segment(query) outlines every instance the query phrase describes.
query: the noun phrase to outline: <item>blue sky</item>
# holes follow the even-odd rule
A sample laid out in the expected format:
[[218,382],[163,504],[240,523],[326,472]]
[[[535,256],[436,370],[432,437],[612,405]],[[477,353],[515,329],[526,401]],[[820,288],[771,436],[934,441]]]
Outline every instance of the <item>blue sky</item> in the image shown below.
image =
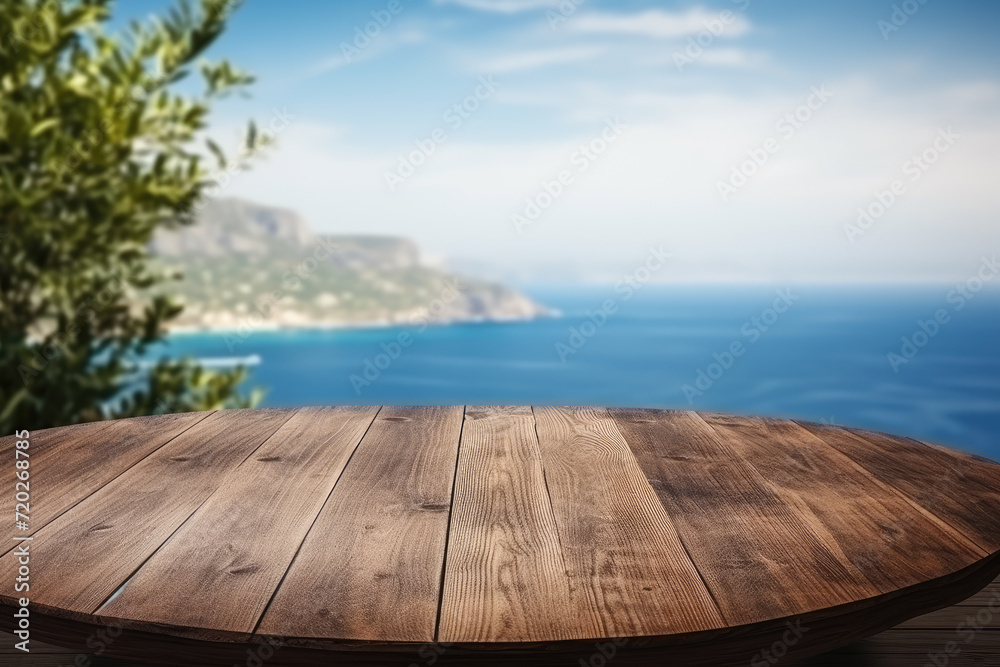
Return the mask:
[[[219,193],[297,209],[314,228],[327,232],[397,234],[417,239],[432,257],[528,279],[542,275],[598,279],[632,268],[653,245],[671,251],[675,263],[661,278],[673,281],[962,280],[979,266],[981,255],[1000,251],[996,178],[1000,147],[999,3],[946,0],[811,2],[748,0],[697,3],[581,0],[418,0],[335,2],[247,0],[209,55],[228,58],[260,77],[250,99],[233,99],[220,107],[213,133],[232,146],[236,126],[252,116],[265,127],[278,110],[294,117],[278,136],[278,148],[250,172],[235,175]],[[120,2],[118,21],[154,12],[168,4],[157,0]],[[354,40],[367,26],[370,42]],[[374,27],[373,11],[386,25]],[[579,153],[591,144],[601,152]]]

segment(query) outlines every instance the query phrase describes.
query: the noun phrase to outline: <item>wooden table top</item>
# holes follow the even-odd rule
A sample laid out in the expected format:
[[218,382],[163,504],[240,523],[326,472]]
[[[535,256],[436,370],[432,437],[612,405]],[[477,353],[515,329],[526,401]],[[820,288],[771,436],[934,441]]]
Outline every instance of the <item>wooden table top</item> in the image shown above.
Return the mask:
[[[662,663],[664,656],[687,656],[685,664],[744,664],[783,641],[784,651],[804,655],[847,643],[970,596],[1000,574],[1000,466],[984,459],[896,436],[806,422],[660,410],[535,407],[373,407],[218,411],[130,419],[45,430],[31,434],[30,606],[41,628],[50,623],[56,640],[107,625],[124,626],[137,640],[117,642],[132,657],[174,646],[191,664],[230,647],[281,645],[280,656],[303,663],[335,650],[346,664],[428,664],[484,657],[575,664],[611,637],[622,664]],[[17,529],[10,524],[0,559],[0,582],[18,577]],[[4,488],[14,489],[13,438],[3,438]],[[20,595],[0,584],[0,605],[15,606]]]

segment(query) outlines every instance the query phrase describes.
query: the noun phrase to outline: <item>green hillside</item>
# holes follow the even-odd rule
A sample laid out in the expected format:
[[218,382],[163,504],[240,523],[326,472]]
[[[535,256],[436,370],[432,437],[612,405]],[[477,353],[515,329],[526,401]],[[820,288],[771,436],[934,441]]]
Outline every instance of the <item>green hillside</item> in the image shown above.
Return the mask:
[[517,292],[499,285],[468,280],[422,263],[419,249],[413,242],[400,238],[368,236],[318,236],[293,212],[234,199],[208,201],[197,225],[159,234],[150,246],[160,263],[182,274],[182,280],[169,286],[185,302],[185,311],[175,322],[180,327],[211,328],[325,326],[402,323],[427,320],[433,322],[528,319],[545,314],[545,309]]

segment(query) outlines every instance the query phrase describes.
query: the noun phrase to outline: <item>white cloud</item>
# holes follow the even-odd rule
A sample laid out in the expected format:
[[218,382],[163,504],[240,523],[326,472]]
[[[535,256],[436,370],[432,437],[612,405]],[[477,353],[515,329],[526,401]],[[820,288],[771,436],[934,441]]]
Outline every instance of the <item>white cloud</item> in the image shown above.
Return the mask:
[[356,45],[353,35],[338,43],[338,53],[323,59],[307,70],[309,77],[326,72],[342,68],[351,64],[366,61],[386,54],[400,47],[425,42],[429,37],[425,30],[413,27],[408,27],[384,34],[380,33],[361,48]]
[[475,10],[507,14],[533,10],[553,8],[559,5],[560,0],[436,0],[436,4],[452,4]]
[[653,9],[631,14],[620,14],[597,12],[586,13],[567,24],[570,30],[584,33],[634,35],[639,35],[657,38],[676,38],[696,34],[705,30],[716,33],[721,37],[734,37],[744,34],[750,30],[750,23],[741,13],[728,9],[728,23],[723,17],[723,12],[712,12],[703,7],[694,7],[684,12],[675,12]]
[[482,70],[496,73],[532,69],[549,65],[562,64],[582,61],[591,59],[605,53],[607,49],[600,47],[566,47],[568,48],[535,50],[504,55],[484,62],[478,68]]
[[700,55],[696,62],[711,65],[734,67],[755,67],[767,63],[768,57],[763,53],[733,48],[708,48]]
[[[565,101],[587,113],[593,104],[617,105],[630,128],[589,169],[575,173],[572,185],[523,235],[517,235],[509,218],[563,169],[573,169],[571,155],[582,145],[600,134],[603,119],[581,124],[579,134],[569,139],[498,140],[476,136],[472,125],[442,147],[393,194],[387,189],[383,174],[397,165],[399,150],[366,150],[323,127],[296,122],[281,136],[279,151],[252,171],[234,178],[228,192],[301,211],[318,230],[343,233],[360,231],[413,237],[430,252],[454,259],[492,260],[510,267],[576,261],[584,265],[626,264],[642,257],[646,244],[664,244],[678,259],[670,280],[747,279],[772,280],[961,277],[977,266],[982,251],[1000,246],[999,208],[992,176],[1000,138],[992,98],[973,110],[945,94],[951,87],[887,95],[875,81],[849,79],[829,82],[835,96],[770,158],[728,204],[721,201],[715,185],[776,131],[775,122],[804,102],[808,89],[780,95],[695,94],[644,92],[603,101],[589,93]],[[907,192],[854,246],[846,240],[843,225],[855,222],[857,211],[903,176],[902,163],[932,143],[944,117],[962,139],[915,183],[907,180]],[[987,99],[991,86],[970,82],[964,87]]]

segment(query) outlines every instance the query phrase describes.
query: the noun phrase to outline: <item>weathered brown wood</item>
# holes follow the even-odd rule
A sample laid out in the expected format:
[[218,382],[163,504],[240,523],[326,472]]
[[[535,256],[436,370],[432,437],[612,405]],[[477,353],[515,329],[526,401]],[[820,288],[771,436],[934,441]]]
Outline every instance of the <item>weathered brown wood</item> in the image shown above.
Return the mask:
[[[955,642],[958,652],[948,655],[947,667],[967,667],[1000,664],[1000,614],[995,613],[992,622],[973,634],[957,632],[956,613],[964,623],[970,613],[977,614],[995,598],[1000,601],[1000,580],[997,580],[972,597],[956,605],[919,617],[867,639],[803,660],[785,659],[776,664],[798,667],[864,667],[872,666],[903,667],[920,666],[930,661],[927,654],[941,654],[948,642]],[[26,654],[13,648],[18,638],[6,632],[0,632],[0,665],[16,665],[26,667],[64,667],[74,664],[79,651],[32,640],[30,653]],[[145,661],[119,660],[94,655],[93,651],[102,650],[100,644],[93,644],[84,656],[91,667],[138,667],[151,664]],[[411,662],[422,664],[419,655]]]
[[559,534],[576,614],[593,616],[604,637],[629,637],[676,634],[725,627],[725,621],[689,557],[671,521],[607,409],[536,408],[535,416],[545,478]]
[[[358,643],[344,643],[332,654],[303,649],[282,642],[267,658],[267,665],[311,665],[329,662],[351,665],[409,665],[428,662],[453,665],[508,665],[513,660],[518,664],[543,666],[588,664],[596,656],[607,656],[611,646],[615,664],[660,666],[664,664],[682,664],[688,667],[752,664],[768,658],[760,650],[772,648],[789,638],[789,628],[785,623],[770,627],[736,628],[720,636],[714,633],[689,635],[665,644],[643,638],[591,643],[565,642],[557,645],[539,646],[534,644],[478,649],[457,645],[417,646],[402,644],[383,646],[378,652]],[[820,650],[851,639],[876,633],[887,628],[885,614],[891,617],[906,610],[960,596],[966,585],[964,577],[978,577],[979,571],[964,571],[958,579],[950,576],[945,598],[940,586],[911,589],[895,599],[888,598],[864,608],[864,613],[842,608],[795,620],[802,642],[791,647],[791,653],[802,654],[801,647]],[[262,644],[193,642],[125,629],[114,634],[113,655],[129,658],[141,657],[157,664],[214,665],[246,663],[248,651],[256,652]],[[109,628],[33,615],[32,635],[37,640],[54,641],[82,647],[109,632]],[[9,608],[0,607],[0,627],[9,627],[13,619]],[[780,660],[794,663],[792,654]]]
[[674,524],[727,621],[734,626],[800,614],[878,595],[881,591],[858,571],[834,544],[827,543],[825,530],[818,533],[814,522],[810,522],[795,508],[789,505],[757,470],[739,457],[726,442],[697,413],[620,409],[610,410]]
[[[65,429],[48,429],[31,434],[28,452],[33,474],[30,479],[30,493],[35,500],[30,515],[31,532],[37,531],[173,438],[210,415],[210,412],[142,417],[134,419],[92,423]],[[21,533],[11,523],[0,535],[3,553],[13,548],[12,537]],[[14,489],[15,467],[3,466],[3,489]]]
[[[35,430],[23,429],[18,432],[29,431],[28,443],[29,461],[43,457],[54,451],[58,452],[64,447],[74,447],[76,443],[96,441],[99,433],[111,427],[115,421],[99,421],[54,428]],[[0,460],[12,462],[0,472],[0,481],[3,489],[14,489],[17,481],[14,450],[16,441],[23,439],[13,435],[0,438]],[[24,534],[11,522],[0,535],[4,538],[0,545],[0,556],[13,548],[12,536]],[[40,511],[35,511],[30,522],[31,531],[36,530],[42,526]],[[60,505],[65,504],[56,499],[55,504]],[[36,502],[36,510],[41,509]]]
[[940,572],[959,570],[988,555],[946,524],[935,522],[916,512],[901,494],[872,478],[855,462],[791,421],[706,414],[702,418],[722,436],[735,455],[755,468],[787,505],[797,508],[829,545],[833,545],[870,581],[884,593],[920,583]]
[[[226,484],[211,496],[105,605],[95,615],[143,622],[178,633],[193,632],[198,638],[211,639],[248,637],[346,464],[377,413],[378,408],[302,408],[231,474]],[[277,527],[281,532],[281,540],[259,539]],[[209,604],[192,604],[192,600],[206,600]]]
[[[30,435],[31,449],[39,454],[50,448],[58,448],[71,441],[76,442],[95,437],[98,433],[114,424],[118,420],[105,420],[37,430],[25,429],[19,429],[18,431],[28,431]],[[12,435],[0,437],[0,456],[9,456],[17,440],[22,439]]]
[[259,634],[302,639],[340,639],[421,642],[434,641],[452,488],[464,409],[460,407],[414,409],[384,407],[375,420],[330,495],[260,623]]
[[994,468],[1000,464],[987,458],[968,452],[953,449],[929,442],[918,440],[914,438],[867,429],[843,426],[842,429],[865,439],[880,441],[886,439],[891,440],[906,447],[921,450],[926,447],[935,450],[940,454],[950,459],[958,459],[960,465],[977,465],[984,464],[988,467]]
[[[808,655],[840,647],[814,664],[891,664],[896,658],[939,665],[932,651],[963,639],[971,618],[983,626],[946,664],[993,659],[985,647],[1000,634],[1000,582],[987,587],[1000,573],[1000,540],[993,530],[1000,501],[1000,466],[983,459],[887,434],[777,420],[667,411],[586,408],[386,408],[375,408],[242,411],[133,420],[32,433],[32,478],[40,509],[31,546],[31,636],[85,652],[110,622],[124,629],[103,655],[174,665],[263,664],[438,665],[699,665],[796,664]],[[12,629],[15,594],[0,586],[0,629]],[[14,581],[19,558],[12,551],[0,558],[0,580]],[[908,622],[919,613],[956,605]]]
[[[252,411],[218,411],[186,431],[93,494],[86,500],[39,530],[32,543],[30,600],[37,608],[56,613],[92,614],[226,479],[227,475],[294,414],[286,410]],[[18,568],[17,552],[10,552],[0,560],[0,579],[13,582]]]
[[802,426],[854,460],[876,477],[899,490],[920,507],[957,529],[986,552],[1000,551],[1000,466],[975,460],[970,457],[958,457],[934,447],[913,445],[870,432],[848,430],[819,424],[800,422]]
[[439,642],[497,642],[540,641],[601,636],[602,630],[598,620],[573,603],[558,531],[549,501],[531,408],[468,407],[457,469],[442,602]]
[[[157,664],[215,665],[248,663],[248,654],[271,665],[308,665],[332,663],[348,665],[411,665],[415,662],[474,666],[519,664],[537,666],[592,664],[602,658],[620,665],[659,667],[665,664],[682,664],[688,667],[742,666],[781,657],[782,662],[828,649],[888,629],[890,620],[914,609],[953,603],[988,583],[984,575],[996,576],[1000,568],[1000,558],[992,557],[989,563],[965,570],[928,585],[912,587],[895,596],[884,596],[860,606],[853,604],[778,622],[713,632],[658,638],[627,638],[611,641],[476,645],[452,644],[419,646],[402,642],[378,646],[350,641],[331,646],[332,654],[270,638],[249,642],[198,642],[124,628],[114,633],[113,654],[121,657],[146,659]],[[57,641],[72,646],[89,646],[93,640],[111,632],[111,628],[35,614],[31,630],[36,640]],[[10,607],[0,606],[0,627],[9,628],[13,620]]]

